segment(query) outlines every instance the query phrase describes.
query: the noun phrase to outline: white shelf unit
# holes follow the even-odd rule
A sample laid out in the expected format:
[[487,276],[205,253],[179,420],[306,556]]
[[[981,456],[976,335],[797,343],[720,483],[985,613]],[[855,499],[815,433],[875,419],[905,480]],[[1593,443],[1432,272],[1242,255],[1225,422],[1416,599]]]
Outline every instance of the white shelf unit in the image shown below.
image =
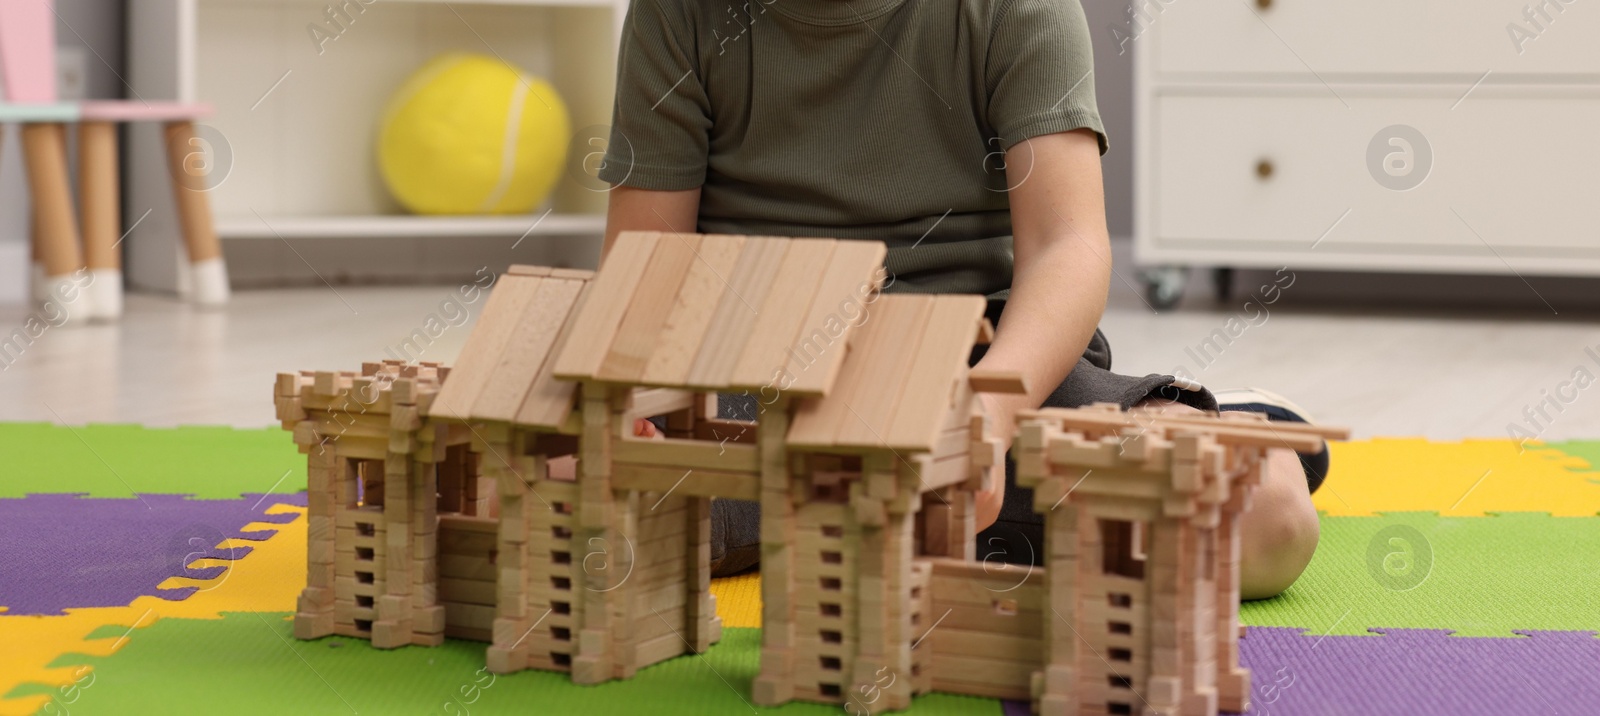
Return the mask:
[[[567,106],[573,130],[580,137],[610,123],[618,39],[628,0],[488,0],[449,3],[425,0],[129,0],[129,80],[133,96],[210,102],[217,113],[204,121],[227,148],[214,154],[227,172],[210,196],[232,276],[244,286],[303,282],[310,273],[362,281],[443,279],[472,273],[477,267],[533,260],[582,265],[597,258],[605,203],[603,187],[571,160],[551,198],[529,216],[410,216],[389,196],[378,173],[374,149],[381,112],[392,93],[412,72],[440,53],[463,50],[498,57],[552,83]],[[128,237],[127,274],[132,286],[163,291],[181,290],[178,235],[164,180],[165,165],[154,128],[135,126],[127,145],[125,225],[137,225]],[[568,154],[592,151],[579,138]],[[350,20],[328,15],[330,7],[341,8]],[[314,40],[313,26],[333,39]]]
[[[1600,276],[1600,205],[1593,200],[1600,157],[1600,42],[1600,11],[1580,5],[1560,4],[1531,40],[1514,42],[1507,24],[1531,29],[1522,3],[1499,0],[1394,3],[1387,0],[1134,0],[1139,19],[1135,44],[1135,259],[1143,265],[1199,264],[1223,267]],[[1394,125],[1412,128],[1422,137],[1431,159],[1423,167],[1421,142],[1390,142]],[[1384,179],[1414,172],[1421,183]]]

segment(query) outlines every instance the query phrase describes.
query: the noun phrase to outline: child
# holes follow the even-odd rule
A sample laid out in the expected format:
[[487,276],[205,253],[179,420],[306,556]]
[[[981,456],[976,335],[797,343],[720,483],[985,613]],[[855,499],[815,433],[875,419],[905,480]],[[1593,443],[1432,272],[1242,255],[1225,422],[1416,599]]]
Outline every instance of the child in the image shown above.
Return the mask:
[[[1024,373],[1032,390],[1023,396],[984,396],[984,407],[1007,436],[1019,410],[1107,401],[1129,408],[1169,411],[1216,410],[1219,396],[1168,375],[1122,376],[1111,372],[1109,346],[1096,327],[1105,307],[1111,271],[1099,158],[1108,146],[1095,101],[1089,32],[1078,0],[754,0],[737,6],[726,0],[634,0],[624,24],[612,131],[600,178],[612,184],[607,220],[606,250],[621,230],[646,230],[873,239],[888,243],[889,290],[984,294],[998,331],[992,344],[974,357],[983,368]],[[1276,595],[1297,577],[1315,550],[1319,524],[1309,496],[1325,471],[1326,450],[1303,467],[1286,453],[1273,461],[1244,518],[1242,588],[1247,598]],[[978,498],[979,552],[986,560],[1033,561],[1040,559],[1040,520],[1009,466],[1005,483]],[[757,509],[752,503],[714,502],[714,553],[719,574],[750,567],[758,556]],[[1303,412],[1270,394],[1254,393],[1243,407],[1298,420]],[[725,414],[742,406],[725,398]]]

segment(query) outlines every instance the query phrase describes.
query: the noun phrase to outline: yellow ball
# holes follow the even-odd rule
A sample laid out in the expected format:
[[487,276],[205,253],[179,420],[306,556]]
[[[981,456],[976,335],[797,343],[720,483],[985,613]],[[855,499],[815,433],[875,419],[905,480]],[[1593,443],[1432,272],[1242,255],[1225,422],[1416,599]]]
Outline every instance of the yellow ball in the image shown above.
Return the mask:
[[380,173],[393,196],[410,211],[421,214],[527,214],[544,201],[563,169],[570,132],[567,109],[552,85],[490,56],[455,53],[436,57],[411,76],[389,101],[378,137]]

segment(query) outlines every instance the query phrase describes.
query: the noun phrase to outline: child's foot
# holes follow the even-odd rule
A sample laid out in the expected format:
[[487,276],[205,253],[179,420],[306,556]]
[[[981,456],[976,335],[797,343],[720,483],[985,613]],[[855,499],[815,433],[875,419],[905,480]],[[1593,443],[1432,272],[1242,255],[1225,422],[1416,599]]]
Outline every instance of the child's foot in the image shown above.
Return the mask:
[[[1314,422],[1306,411],[1280,395],[1260,389],[1238,389],[1234,390],[1213,391],[1221,411],[1242,411],[1260,413],[1275,421],[1310,423]],[[1329,452],[1325,444],[1321,451],[1315,454],[1297,453],[1305,473],[1309,490],[1314,493],[1324,481],[1329,468]]]

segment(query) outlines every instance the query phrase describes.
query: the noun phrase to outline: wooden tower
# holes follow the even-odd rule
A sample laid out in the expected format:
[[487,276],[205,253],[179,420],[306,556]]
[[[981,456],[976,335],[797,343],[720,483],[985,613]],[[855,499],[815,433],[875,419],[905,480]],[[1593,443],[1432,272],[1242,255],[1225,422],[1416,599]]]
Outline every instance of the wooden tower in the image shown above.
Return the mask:
[[1035,509],[1045,516],[1048,601],[1055,618],[1045,618],[1045,667],[1035,691],[1040,714],[1215,714],[1219,709],[1240,712],[1248,707],[1249,674],[1238,662],[1239,518],[1247,508],[1269,450],[1320,451],[1324,437],[1343,437],[1345,431],[1290,423],[1271,423],[1254,413],[1169,417],[1103,405],[1077,410],[1050,409],[1024,414],[1014,450],[1019,484],[1035,489]]
[[871,305],[851,344],[836,384],[827,395],[799,399],[786,444],[788,474],[772,476],[784,489],[763,491],[763,663],[753,691],[757,704],[776,704],[792,699],[842,703],[851,714],[908,708],[913,694],[929,689],[913,647],[935,618],[920,607],[930,573],[913,562],[926,555],[971,559],[974,542],[974,495],[999,461],[998,442],[976,408],[976,389],[1021,391],[1021,380],[971,376],[967,365],[974,344],[987,337],[981,296],[885,295]]
[[[581,505],[571,466],[578,448],[577,386],[552,377],[554,356],[569,339],[574,327],[572,317],[586,298],[593,272],[515,265],[497,281],[451,375],[427,413],[430,421],[470,433],[471,460],[484,484],[481,494],[492,502],[494,520],[478,532],[452,532],[441,524],[439,581],[442,594],[460,591],[473,600],[468,608],[481,631],[474,637],[491,643],[485,659],[491,672],[506,673],[531,668],[569,672],[579,651],[577,630],[588,601],[580,586],[586,550],[575,532],[574,517]],[[440,509],[455,501],[441,472]]]
[[441,643],[446,635],[471,637],[448,613],[435,584],[439,561],[435,547],[440,521],[433,495],[438,472],[460,471],[467,438],[465,431],[424,425],[421,415],[427,410],[449,370],[432,364],[367,363],[360,374],[325,372],[278,375],[275,403],[278,416],[308,459],[308,584],[300,596],[295,618],[295,636],[305,639],[333,634],[370,639],[378,647]]

